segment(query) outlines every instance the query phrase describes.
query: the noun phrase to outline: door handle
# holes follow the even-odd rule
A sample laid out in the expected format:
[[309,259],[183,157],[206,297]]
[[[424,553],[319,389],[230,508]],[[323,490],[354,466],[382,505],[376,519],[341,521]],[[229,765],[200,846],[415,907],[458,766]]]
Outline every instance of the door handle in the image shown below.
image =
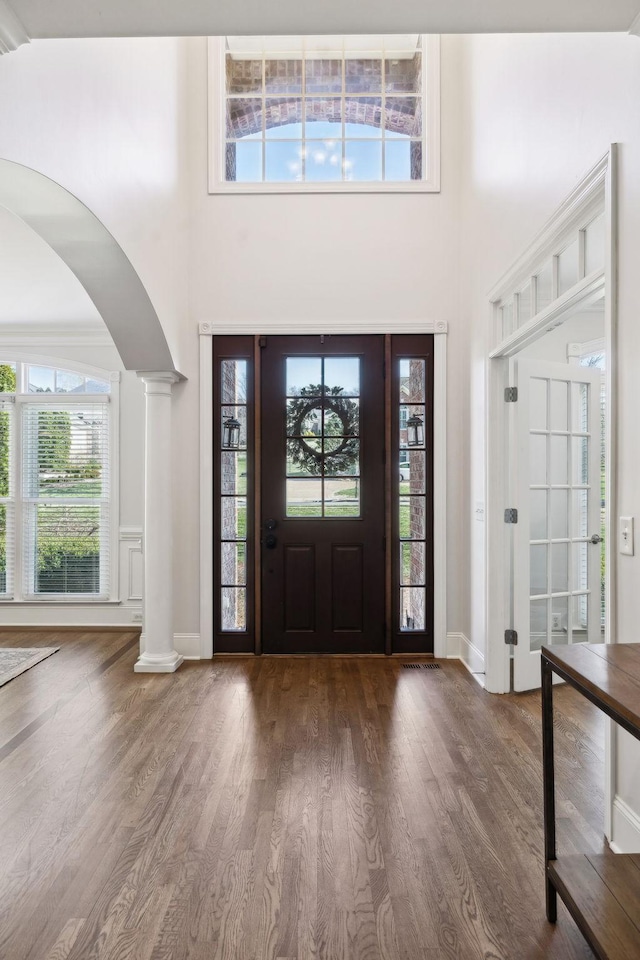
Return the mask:
[[595,545],[596,545],[601,542],[602,542],[603,538],[599,535],[597,534],[593,534],[590,539],[590,542]]
[[277,537],[273,533],[269,533],[264,539],[264,544],[267,549],[274,549],[277,544]]
[[274,519],[267,519],[264,524],[266,531],[272,531],[276,529],[277,525],[277,521]]

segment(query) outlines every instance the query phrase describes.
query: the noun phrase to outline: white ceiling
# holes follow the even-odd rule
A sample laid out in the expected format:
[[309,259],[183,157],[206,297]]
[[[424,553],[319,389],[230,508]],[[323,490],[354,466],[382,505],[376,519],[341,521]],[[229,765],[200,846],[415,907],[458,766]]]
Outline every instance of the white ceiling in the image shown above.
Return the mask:
[[0,20],[3,7],[13,9],[30,38],[121,36],[165,36],[268,34],[361,34],[365,28],[370,33],[410,33],[419,32],[452,33],[612,31],[628,31],[640,8],[639,0],[474,0],[279,0],[269,3],[261,0],[101,0],[0,0]]

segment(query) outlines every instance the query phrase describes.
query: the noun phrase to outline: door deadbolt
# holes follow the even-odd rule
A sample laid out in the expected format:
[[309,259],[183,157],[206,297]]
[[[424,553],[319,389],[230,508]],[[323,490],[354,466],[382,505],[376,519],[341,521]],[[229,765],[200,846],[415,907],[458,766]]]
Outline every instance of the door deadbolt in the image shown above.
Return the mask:
[[267,519],[264,525],[266,530],[271,531],[275,530],[277,526],[277,521],[274,519]]

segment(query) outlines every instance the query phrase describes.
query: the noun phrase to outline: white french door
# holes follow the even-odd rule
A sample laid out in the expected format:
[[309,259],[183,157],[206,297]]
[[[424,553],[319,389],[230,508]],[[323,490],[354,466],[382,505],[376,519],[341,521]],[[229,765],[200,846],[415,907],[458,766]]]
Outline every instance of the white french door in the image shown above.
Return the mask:
[[514,527],[513,576],[514,627],[518,635],[514,653],[514,690],[522,691],[540,687],[540,647],[602,640],[601,570],[602,542],[601,512],[602,496],[600,370],[539,361],[520,360],[516,362],[518,398],[515,408],[515,505],[519,519]]

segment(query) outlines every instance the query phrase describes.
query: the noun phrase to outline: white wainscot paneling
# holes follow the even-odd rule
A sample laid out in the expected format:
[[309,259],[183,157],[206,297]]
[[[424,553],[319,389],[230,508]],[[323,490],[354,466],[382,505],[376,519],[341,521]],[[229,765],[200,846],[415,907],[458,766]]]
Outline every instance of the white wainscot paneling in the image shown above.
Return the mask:
[[119,535],[119,550],[120,572],[119,595],[123,606],[135,606],[141,608],[143,596],[143,586],[144,582],[143,571],[143,532],[141,528],[121,527]]

